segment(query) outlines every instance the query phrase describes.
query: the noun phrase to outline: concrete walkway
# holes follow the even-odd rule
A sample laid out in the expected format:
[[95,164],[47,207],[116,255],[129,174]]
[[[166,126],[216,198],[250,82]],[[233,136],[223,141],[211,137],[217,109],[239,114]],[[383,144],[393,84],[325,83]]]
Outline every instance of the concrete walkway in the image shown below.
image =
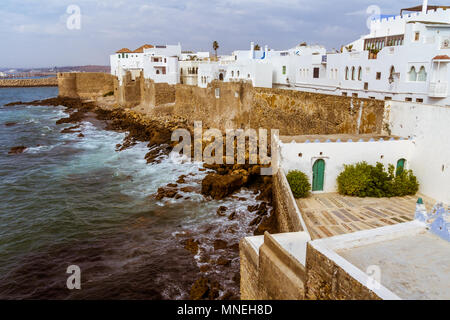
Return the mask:
[[415,207],[418,198],[422,196],[428,211],[435,205],[435,201],[422,195],[410,196],[399,198],[359,198],[342,196],[336,193],[330,193],[328,194],[315,194],[306,199],[298,199],[297,204],[303,216],[303,218],[313,239],[318,239],[370,229],[411,221],[414,219]]

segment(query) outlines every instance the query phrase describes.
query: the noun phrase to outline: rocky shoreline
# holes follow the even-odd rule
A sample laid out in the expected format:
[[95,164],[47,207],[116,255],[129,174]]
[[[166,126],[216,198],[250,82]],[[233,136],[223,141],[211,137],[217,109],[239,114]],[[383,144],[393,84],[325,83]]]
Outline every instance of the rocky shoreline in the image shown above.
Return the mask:
[[[182,128],[193,132],[193,125],[184,119],[164,116],[150,118],[131,110],[98,106],[95,102],[84,102],[78,99],[56,97],[49,99],[30,102],[17,102],[11,103],[5,106],[28,105],[64,106],[70,117],[59,119],[56,124],[73,124],[73,126],[62,130],[63,133],[78,133],[83,134],[78,130],[82,121],[93,114],[98,119],[106,122],[106,129],[127,132],[124,141],[116,146],[118,153],[140,142],[148,143],[149,151],[145,157],[148,163],[161,162],[161,156],[168,155],[176,144],[171,141],[172,132],[177,129]],[[221,200],[230,197],[237,201],[246,200],[233,196],[243,188],[253,191],[256,200],[261,201],[260,205],[250,206],[246,209],[252,218],[249,226],[253,231],[254,235],[262,235],[265,231],[276,233],[276,220],[272,202],[272,178],[260,176],[260,165],[204,165],[202,171],[207,171],[205,177],[198,183],[198,187],[181,187],[187,177],[181,175],[176,182],[160,188],[157,193],[151,196],[157,201],[168,199],[181,199],[185,193],[195,192],[200,193],[207,199]],[[220,297],[221,283],[207,276],[202,276],[194,282],[190,292],[190,299],[235,299],[239,297],[231,292],[226,292]],[[180,243],[194,256],[201,255],[200,248],[201,244],[199,240],[188,236],[181,236]],[[229,250],[228,255],[239,256],[239,248],[237,244],[230,245],[219,237],[214,242],[214,250]],[[200,258],[204,263],[200,268],[200,272],[205,273],[211,268],[207,264],[212,264],[223,267],[227,267],[231,261],[228,257],[222,256],[213,262],[206,258]],[[218,209],[216,214],[224,219],[235,220],[236,212],[229,212],[228,208],[224,206]],[[10,154],[17,154],[26,150],[26,146],[12,148]],[[239,286],[239,273],[232,278]]]

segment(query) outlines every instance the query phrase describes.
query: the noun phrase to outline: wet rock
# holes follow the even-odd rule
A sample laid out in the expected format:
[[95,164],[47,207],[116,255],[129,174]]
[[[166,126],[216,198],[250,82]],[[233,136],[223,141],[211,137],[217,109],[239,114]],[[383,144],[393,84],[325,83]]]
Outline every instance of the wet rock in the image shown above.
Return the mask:
[[241,188],[244,184],[244,180],[243,176],[239,175],[228,175],[224,176],[217,174],[209,174],[203,179],[202,184],[202,191],[201,191],[203,195],[210,196],[216,200],[220,200],[226,197]]
[[261,222],[258,226],[254,233],[255,236],[263,235],[266,231],[270,233],[270,234],[274,234],[278,233],[277,221],[276,220],[275,212],[276,211],[272,210],[270,216],[267,217],[267,216],[263,218]]
[[193,187],[184,187],[179,190],[186,193],[191,193],[195,192],[195,188]]
[[241,277],[239,272],[237,272],[237,274],[236,272],[232,278],[232,281],[236,283],[236,284],[240,284],[240,281]]
[[177,194],[174,198],[177,200],[183,198],[183,196],[179,194]]
[[254,226],[260,223],[262,219],[262,218],[263,217],[259,216],[257,217],[251,221],[252,222],[248,225],[250,226]]
[[200,267],[200,272],[204,273],[208,272],[211,268],[212,267],[208,265],[204,265]]
[[181,175],[183,176],[180,176],[176,182],[180,184],[182,184],[186,183],[185,179],[188,177],[185,175]]
[[236,214],[237,214],[235,211],[229,215],[228,219],[230,220],[234,220],[236,218]]
[[15,146],[17,147],[12,147],[9,152],[8,154],[12,154],[15,155],[23,153],[27,148],[28,147],[22,146]]
[[239,300],[239,296],[238,298],[232,291],[227,291],[220,299],[220,300],[229,301],[235,300]]
[[209,293],[210,287],[209,288],[210,283],[209,279],[205,278],[199,278],[193,285],[190,291],[190,300],[201,300],[207,298]]
[[190,291],[190,300],[202,300],[206,299],[213,300],[218,298],[220,293],[221,287],[217,281],[213,281],[207,278],[202,277],[195,282],[192,287]]
[[61,132],[63,134],[77,133],[81,131],[77,130],[78,129],[82,126],[80,125],[76,125],[78,126],[75,126],[63,129]]
[[226,214],[226,210],[227,212],[228,208],[224,206],[222,206],[218,208],[217,213],[220,216],[225,216]]
[[173,189],[162,188],[162,187],[158,189],[156,197],[156,200],[160,200],[164,198],[173,198],[177,195],[177,191]]
[[208,169],[202,168],[200,168],[199,170],[200,172],[204,172]]
[[228,247],[228,243],[224,240],[218,239],[214,241],[214,250],[218,250],[225,249]]
[[262,216],[266,216],[268,214],[268,210],[267,203],[264,202],[260,204],[256,213],[257,215]]
[[9,123],[5,123],[6,128],[7,127],[11,127],[17,125],[17,123],[15,122],[7,122]]
[[199,241],[197,240],[191,239],[187,239],[189,240],[184,241],[184,248],[188,251],[195,255],[198,253],[199,249]]
[[169,188],[175,188],[179,186],[176,184],[171,183],[166,186]]
[[86,136],[82,133],[81,133],[77,136],[80,138],[84,138]]
[[229,246],[228,248],[235,252],[239,252],[239,243],[235,243],[235,244]]
[[259,205],[255,205],[253,206],[249,206],[248,205],[247,210],[252,213],[254,212],[257,212],[259,207]]
[[217,265],[222,266],[230,266],[231,262],[231,260],[223,257],[220,257],[216,262]]

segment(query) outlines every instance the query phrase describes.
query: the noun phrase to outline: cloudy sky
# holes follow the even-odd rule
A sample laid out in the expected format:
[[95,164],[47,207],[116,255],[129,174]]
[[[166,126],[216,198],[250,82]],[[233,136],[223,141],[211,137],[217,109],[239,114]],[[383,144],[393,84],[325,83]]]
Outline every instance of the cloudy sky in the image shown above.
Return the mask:
[[[286,49],[302,42],[323,44],[330,49],[335,48],[352,41],[368,31],[366,24],[368,17],[367,8],[372,5],[379,6],[383,15],[398,14],[401,8],[409,7],[421,4],[422,0],[216,0],[29,0],[1,0],[0,17],[0,67],[41,67],[94,64],[109,65],[109,55],[122,47],[134,49],[145,43],[154,44],[172,44],[181,43],[183,50],[212,51],[211,47],[212,41],[217,40],[220,45],[219,54],[227,54],[236,49],[248,49],[250,41],[254,41],[262,46],[266,44],[275,49]],[[81,11],[81,29],[67,29],[67,21],[70,16],[66,11],[70,5],[77,5]],[[435,0],[433,4],[448,4],[448,0]],[[69,22],[77,22],[73,18]]]

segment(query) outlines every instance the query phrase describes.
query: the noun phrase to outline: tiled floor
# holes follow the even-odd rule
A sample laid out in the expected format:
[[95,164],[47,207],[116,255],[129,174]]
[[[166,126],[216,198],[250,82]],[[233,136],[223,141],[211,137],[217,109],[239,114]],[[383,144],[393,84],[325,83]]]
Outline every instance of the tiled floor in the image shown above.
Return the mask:
[[313,239],[325,238],[343,234],[411,221],[414,219],[415,208],[418,197],[422,197],[428,210],[435,204],[434,200],[421,195],[398,198],[361,198],[347,197],[334,193],[328,194],[316,194],[306,199],[298,199],[297,203],[310,233]]

